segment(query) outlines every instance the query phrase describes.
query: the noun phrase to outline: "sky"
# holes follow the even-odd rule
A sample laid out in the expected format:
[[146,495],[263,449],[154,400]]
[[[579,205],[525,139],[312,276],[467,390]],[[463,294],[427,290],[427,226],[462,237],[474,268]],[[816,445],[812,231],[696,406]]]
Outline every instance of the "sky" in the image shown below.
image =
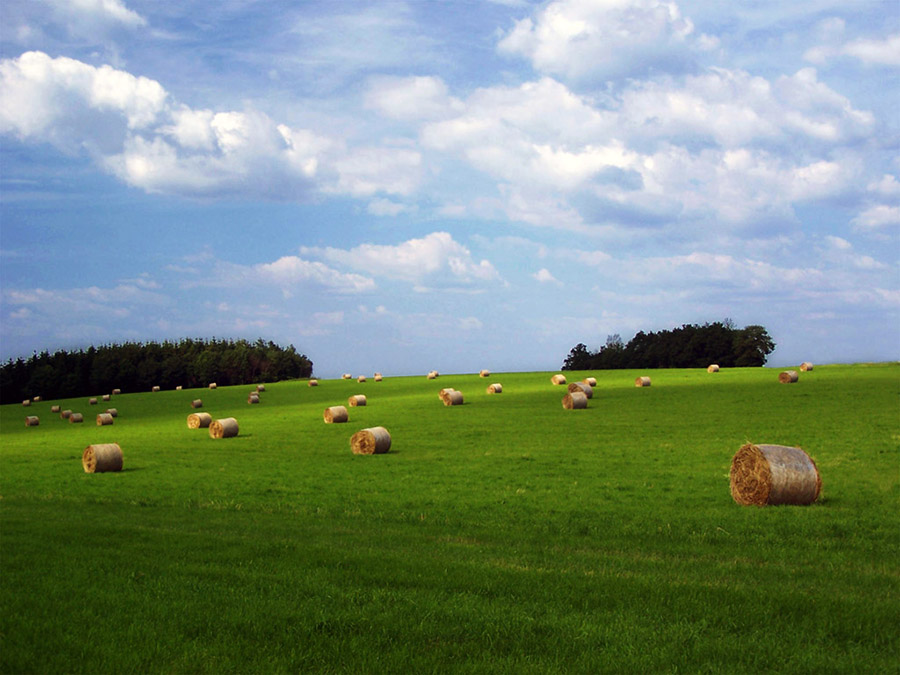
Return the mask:
[[205,337],[263,339],[294,346],[312,360],[319,378],[351,374],[555,370],[578,342],[595,351],[614,333],[627,341],[637,332],[731,319],[737,326],[763,324],[777,345],[768,365],[898,360],[900,350],[900,2],[853,0],[683,0],[414,0],[281,2],[276,0],[6,0],[0,4],[0,360],[116,342]]

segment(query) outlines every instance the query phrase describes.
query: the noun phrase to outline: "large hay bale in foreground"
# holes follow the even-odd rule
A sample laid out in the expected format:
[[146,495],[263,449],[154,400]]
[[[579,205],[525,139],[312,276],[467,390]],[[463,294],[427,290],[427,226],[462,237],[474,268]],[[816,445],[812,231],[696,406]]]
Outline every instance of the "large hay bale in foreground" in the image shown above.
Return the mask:
[[498,394],[502,393],[502,383],[494,383],[489,385],[486,390],[488,394]]
[[463,393],[457,390],[451,390],[447,391],[442,400],[445,406],[451,406],[462,405],[464,402]]
[[366,406],[367,404],[367,400],[365,395],[354,395],[349,397],[348,402],[351,407]]
[[812,363],[808,362],[803,362],[800,366],[800,371],[805,372],[812,371],[814,367]]
[[95,444],[87,446],[82,457],[83,470],[87,473],[118,472],[122,470],[123,466],[123,456],[122,451],[119,445],[115,443],[108,443],[104,444]]
[[591,387],[595,387],[597,386],[597,382],[596,378],[592,377],[587,377],[582,380],[582,382],[583,382],[591,386]]
[[799,378],[798,372],[791,370],[781,372],[778,377],[780,383],[796,383]]
[[113,425],[114,419],[112,415],[108,413],[101,413],[96,416],[96,426],[102,426]]
[[731,494],[736,502],[743,505],[809,505],[817,499],[821,491],[822,482],[814,461],[801,448],[778,445],[746,443],[733,457],[730,472],[730,482]]
[[566,377],[561,374],[556,374],[550,378],[553,385],[563,385],[567,383]]
[[82,413],[71,412],[68,417],[69,423],[83,423],[83,417]]
[[210,414],[205,412],[194,413],[187,416],[187,427],[190,429],[208,428],[212,422],[212,418]]
[[25,416],[25,427],[38,426],[39,424],[39,416]]
[[635,387],[647,387],[651,386],[651,378],[648,376],[641,376],[636,378],[635,383]]
[[209,426],[209,434],[212,439],[217,439],[237,437],[239,430],[238,421],[234,418],[223,418],[212,421]]
[[191,407],[195,409],[198,409],[203,407],[203,403],[201,399],[196,399],[191,402]]
[[350,443],[351,449],[354,454],[359,454],[366,455],[387,453],[391,446],[391,437],[388,431],[383,427],[378,427],[366,428],[355,433],[351,438]]
[[568,385],[567,390],[569,393],[578,392],[582,392],[590,400],[593,396],[593,391],[592,387],[588,384],[584,382],[574,382]]
[[712,373],[719,372],[720,368],[718,364],[712,364],[707,367],[707,371],[708,373]]
[[332,406],[325,409],[323,413],[324,422],[327,424],[338,423],[343,423],[348,421],[349,417],[346,407],[342,406]]
[[455,390],[451,387],[446,387],[448,388],[442,388],[439,392],[439,399],[443,402],[448,394]]
[[571,391],[564,396],[562,400],[562,405],[564,409],[572,410],[575,409],[587,409],[588,399],[585,393],[581,391]]

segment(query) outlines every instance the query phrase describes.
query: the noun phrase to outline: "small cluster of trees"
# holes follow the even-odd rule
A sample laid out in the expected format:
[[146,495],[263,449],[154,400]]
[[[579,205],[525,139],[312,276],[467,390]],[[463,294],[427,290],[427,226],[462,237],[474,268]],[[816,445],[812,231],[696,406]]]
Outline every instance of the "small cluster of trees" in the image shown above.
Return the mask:
[[762,325],[750,325],[738,330],[731,321],[722,321],[700,325],[684,325],[677,329],[646,333],[638,332],[626,345],[618,334],[609,336],[605,344],[597,352],[591,352],[582,342],[575,346],[563,362],[562,370],[590,370],[640,368],[704,368],[713,363],[726,367],[762,366],[766,361],[767,356],[775,349],[775,344]]
[[131,342],[99,346],[73,352],[59,351],[52,354],[45,351],[26,360],[21,358],[0,365],[0,403],[16,402],[39,395],[46,399],[96,395],[118,388],[125,392],[149,391],[154,385],[164,388],[205,386],[212,381],[222,386],[266,382],[306,377],[312,375],[313,363],[306,356],[297,352],[292,344],[286,349],[270,341],[220,340],[214,338],[142,343]]

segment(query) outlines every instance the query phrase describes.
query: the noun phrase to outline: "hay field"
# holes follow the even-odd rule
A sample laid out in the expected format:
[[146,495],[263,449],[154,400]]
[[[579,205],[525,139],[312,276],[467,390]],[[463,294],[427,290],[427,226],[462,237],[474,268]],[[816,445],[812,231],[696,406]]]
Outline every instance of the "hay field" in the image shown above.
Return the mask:
[[[113,425],[70,424],[49,411],[51,404],[88,414],[87,397],[0,408],[0,668],[4,672],[684,672],[889,672],[897,669],[900,616],[900,365],[817,366],[792,385],[780,384],[775,369],[656,370],[650,388],[635,388],[636,371],[566,373],[569,383],[591,374],[598,380],[586,410],[566,410],[560,405],[567,388],[550,384],[550,373],[490,373],[503,393],[490,395],[478,373],[397,378],[385,372],[383,381],[331,380],[268,383],[259,405],[247,405],[247,386],[112,396],[118,415]],[[758,507],[735,505],[729,490],[730,458],[747,441],[803,447],[815,460],[823,481],[822,497],[810,507]],[[118,442],[125,460],[122,472],[85,474],[80,463],[86,445]],[[207,429],[187,429],[192,400],[202,395],[204,412],[240,422],[238,437],[212,440]],[[353,455],[350,435],[378,425],[391,432],[388,454]],[[349,423],[324,424],[323,410],[366,394],[367,406],[349,408]],[[447,386],[464,393],[464,405],[445,406],[436,394]],[[39,426],[25,427],[25,413],[41,417]]]

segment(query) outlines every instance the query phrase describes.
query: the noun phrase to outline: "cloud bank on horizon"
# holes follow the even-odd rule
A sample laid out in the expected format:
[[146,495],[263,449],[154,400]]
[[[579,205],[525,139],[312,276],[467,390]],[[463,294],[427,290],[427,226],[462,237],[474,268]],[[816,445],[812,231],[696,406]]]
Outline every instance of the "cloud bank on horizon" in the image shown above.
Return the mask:
[[892,360],[900,355],[900,179],[900,88],[900,8],[893,2],[731,3],[646,0],[568,0],[470,3],[224,2],[212,14],[204,3],[112,0],[5,2],[0,9],[0,275],[0,355],[4,359],[49,349],[127,340],[260,336],[296,346],[311,357],[322,377],[349,371],[397,373],[555,369],[577,341],[596,349],[607,336],[725,319],[766,325],[778,345],[770,362]]

